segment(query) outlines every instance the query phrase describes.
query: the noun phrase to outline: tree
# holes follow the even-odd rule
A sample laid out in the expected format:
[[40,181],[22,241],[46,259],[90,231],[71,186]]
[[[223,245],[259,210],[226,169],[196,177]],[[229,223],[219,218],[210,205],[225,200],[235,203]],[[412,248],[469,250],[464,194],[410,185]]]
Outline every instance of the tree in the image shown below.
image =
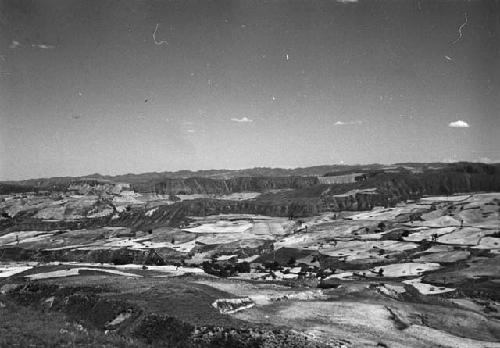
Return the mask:
[[250,264],[247,262],[244,262],[236,264],[236,271],[239,273],[250,273],[251,269]]

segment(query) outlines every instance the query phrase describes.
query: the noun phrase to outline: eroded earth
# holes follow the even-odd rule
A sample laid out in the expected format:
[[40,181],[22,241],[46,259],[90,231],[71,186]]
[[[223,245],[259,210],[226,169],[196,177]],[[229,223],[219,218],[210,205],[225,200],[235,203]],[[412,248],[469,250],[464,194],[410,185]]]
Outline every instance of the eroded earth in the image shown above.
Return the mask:
[[[141,229],[127,225],[87,227],[73,223],[70,228],[20,230],[10,227],[0,232],[0,313],[9,309],[9,303],[33,306],[36,310],[61,312],[75,322],[104,331],[137,338],[146,344],[176,342],[182,346],[349,347],[500,347],[500,193],[472,193],[446,196],[433,196],[399,203],[391,207],[375,207],[368,211],[349,211],[328,212],[310,217],[277,217],[249,214],[223,214],[187,217],[177,226],[167,225]],[[63,197],[6,195],[0,205],[5,220],[28,211],[41,220],[78,222],[81,217],[98,219],[102,215],[119,214],[135,204],[141,205],[144,216],[154,217],[162,198],[148,199],[129,192],[115,197],[114,204],[90,193]],[[254,199],[257,194],[250,192],[237,196],[240,200]],[[172,197],[164,197],[165,205]]]

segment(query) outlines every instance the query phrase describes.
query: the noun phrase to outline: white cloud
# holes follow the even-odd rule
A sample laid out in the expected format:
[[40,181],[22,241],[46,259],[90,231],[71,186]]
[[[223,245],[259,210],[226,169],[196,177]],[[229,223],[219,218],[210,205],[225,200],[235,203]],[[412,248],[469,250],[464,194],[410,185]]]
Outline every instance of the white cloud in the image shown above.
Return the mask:
[[46,49],[52,49],[55,47],[51,45],[39,44],[34,44],[31,46],[35,48]]
[[339,126],[352,125],[360,124],[364,123],[360,120],[356,120],[354,121],[338,121],[334,123],[334,126]]
[[244,123],[252,122],[254,121],[246,117],[244,117],[240,119],[235,118],[231,118],[231,121],[235,122]]
[[448,125],[448,127],[455,128],[468,128],[470,127],[468,123],[464,121],[460,120],[456,120],[458,121],[450,122]]
[[[42,44],[31,44],[32,49],[33,48],[44,49],[52,49],[56,47],[52,45]],[[23,46],[19,41],[13,40],[9,46],[9,48],[14,49]]]
[[356,3],[360,0],[337,0],[337,2],[342,3]]
[[403,114],[399,115],[401,118],[404,118],[412,120],[413,119],[413,115],[406,115]]
[[196,131],[192,129],[188,129],[187,132],[190,133],[195,133]]
[[13,40],[10,45],[9,48],[13,49],[18,47],[21,46],[20,42],[19,42],[15,40]]

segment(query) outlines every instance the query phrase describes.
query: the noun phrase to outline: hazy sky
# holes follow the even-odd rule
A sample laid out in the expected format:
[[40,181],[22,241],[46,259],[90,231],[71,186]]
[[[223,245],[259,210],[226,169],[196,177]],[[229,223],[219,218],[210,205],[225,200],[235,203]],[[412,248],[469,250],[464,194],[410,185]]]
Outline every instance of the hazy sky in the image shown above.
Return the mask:
[[106,174],[187,169],[234,168],[261,166],[307,166],[316,164],[467,160],[500,161],[500,1],[307,1],[303,0],[239,1],[180,0],[176,1],[41,0],[37,1],[0,0],[0,180],[99,173]]

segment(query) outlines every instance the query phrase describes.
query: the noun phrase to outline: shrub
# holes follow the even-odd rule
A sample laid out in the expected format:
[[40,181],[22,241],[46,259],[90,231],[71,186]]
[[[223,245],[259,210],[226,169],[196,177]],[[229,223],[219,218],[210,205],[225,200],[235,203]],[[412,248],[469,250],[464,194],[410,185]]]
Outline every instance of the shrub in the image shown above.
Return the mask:
[[247,262],[241,262],[243,263],[239,263],[235,266],[238,273],[249,273],[251,270],[250,264]]
[[134,259],[134,255],[127,249],[126,248],[122,248],[114,251],[111,257],[111,262],[115,265],[122,265],[129,264],[133,263]]
[[134,330],[134,336],[144,339],[150,344],[154,342],[161,342],[162,346],[175,348],[186,347],[188,346],[188,340],[194,330],[193,326],[187,323],[181,321],[173,317],[162,315],[152,314],[145,317]]

